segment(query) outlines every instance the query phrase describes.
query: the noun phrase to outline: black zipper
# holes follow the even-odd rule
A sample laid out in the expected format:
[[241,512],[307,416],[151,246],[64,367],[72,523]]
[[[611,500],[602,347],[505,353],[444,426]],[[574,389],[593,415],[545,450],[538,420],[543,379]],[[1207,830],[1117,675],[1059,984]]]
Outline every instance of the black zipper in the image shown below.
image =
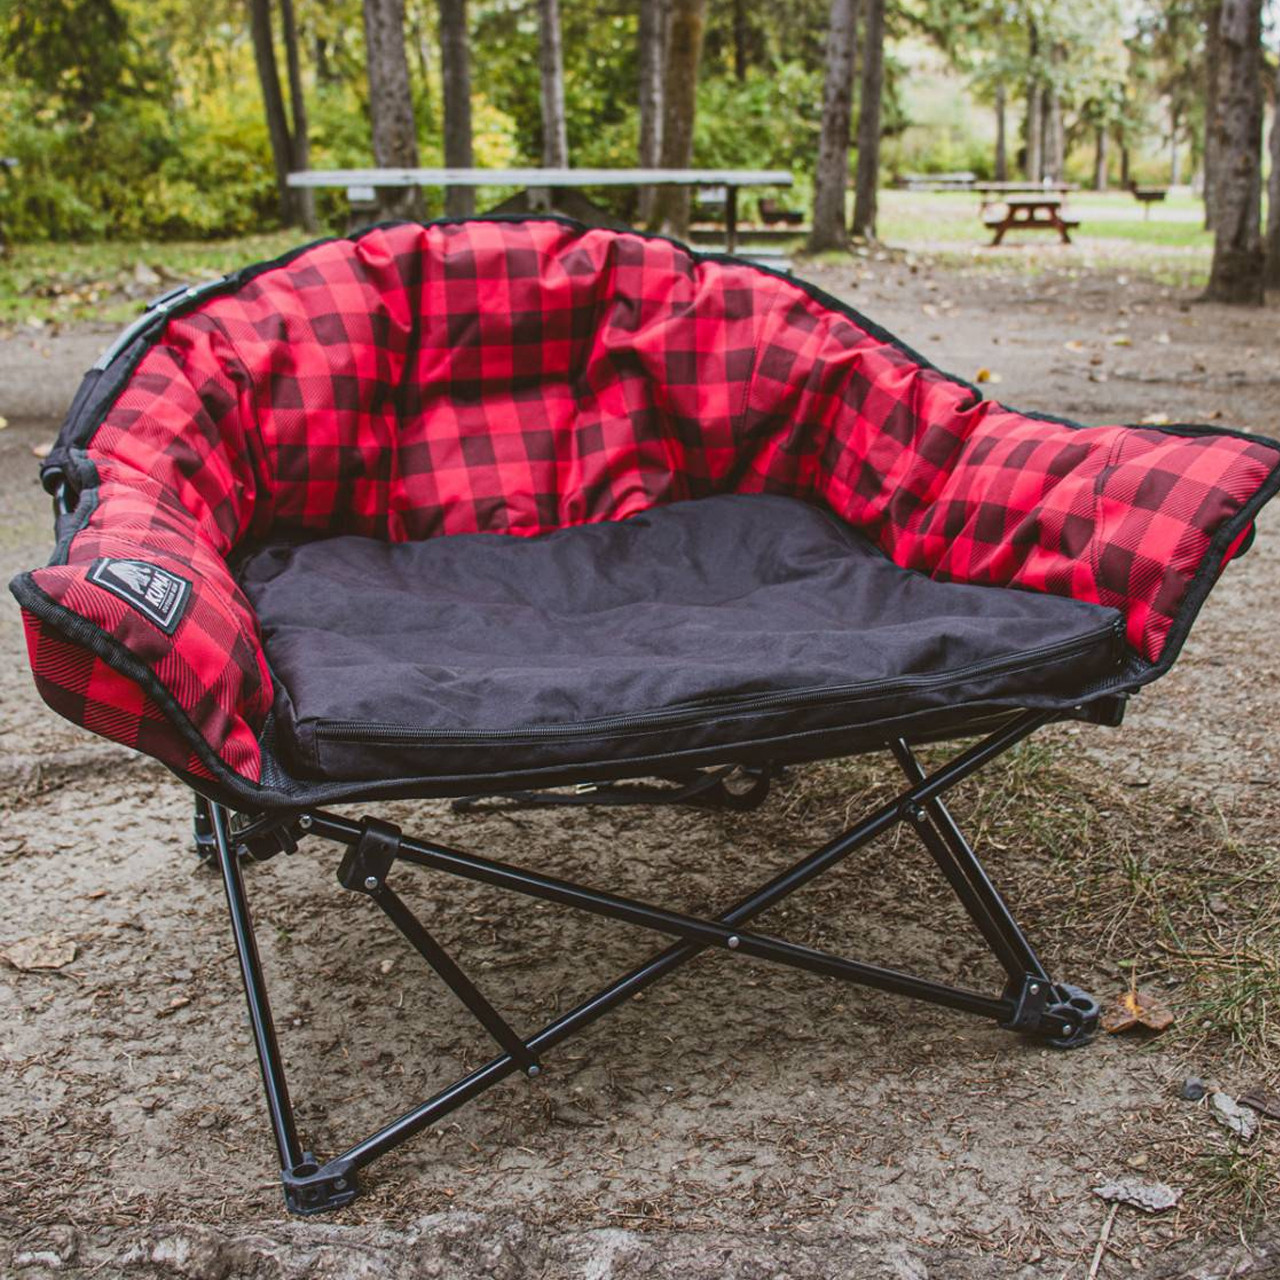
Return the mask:
[[[1012,673],[1083,652],[1097,643],[1100,631],[1043,646],[1009,657],[979,662],[941,674],[894,677],[854,684],[813,687],[780,693],[716,699],[630,715],[602,717],[570,723],[497,730],[440,730],[355,721],[319,720],[314,723],[315,738],[328,742],[370,745],[386,744],[459,745],[504,742],[528,743],[640,731],[659,726],[685,725],[725,715],[783,710],[832,701],[854,701],[871,695],[890,696],[986,676]],[[1120,639],[1121,618],[1106,627],[1114,639]]]

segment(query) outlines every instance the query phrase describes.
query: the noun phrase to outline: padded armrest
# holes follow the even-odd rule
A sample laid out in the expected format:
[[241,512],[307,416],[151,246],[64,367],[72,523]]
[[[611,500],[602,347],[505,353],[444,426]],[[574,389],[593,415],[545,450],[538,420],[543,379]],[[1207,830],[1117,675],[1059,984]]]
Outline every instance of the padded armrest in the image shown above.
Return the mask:
[[755,460],[761,487],[775,487],[781,456],[794,479],[841,517],[870,534],[898,565],[949,581],[1040,591],[1117,608],[1125,615],[1128,644],[1156,675],[1172,662],[1204,596],[1247,532],[1240,517],[1256,510],[1280,487],[1280,448],[1272,441],[1198,427],[1090,427],[1009,409],[933,367],[873,325],[856,326],[835,300],[822,300],[797,287],[772,313],[762,338],[745,433],[768,441]]
[[1171,663],[1199,604],[1242,535],[1233,524],[1247,505],[1276,488],[1280,449],[1257,440],[1198,432],[1195,428],[1078,427],[1011,411],[996,403],[986,403],[961,416],[972,420],[965,445],[930,507],[893,552],[907,567],[922,567],[935,577],[1042,591],[1117,608],[1125,614],[1128,643],[1160,671]]
[[[149,348],[96,434],[93,461],[72,446],[58,462],[76,499],[73,512],[60,520],[58,547],[50,565],[21,576],[13,585],[24,612],[32,666],[43,695],[55,708],[107,736],[159,756],[172,766],[207,775],[210,750],[233,772],[256,781],[261,769],[257,738],[271,705],[272,686],[253,611],[232,577],[225,557],[251,522],[257,486],[236,407],[235,359],[217,329],[197,315],[170,325],[164,345]],[[75,424],[69,422],[62,439],[75,439]],[[184,736],[177,727],[186,721],[194,732]]]

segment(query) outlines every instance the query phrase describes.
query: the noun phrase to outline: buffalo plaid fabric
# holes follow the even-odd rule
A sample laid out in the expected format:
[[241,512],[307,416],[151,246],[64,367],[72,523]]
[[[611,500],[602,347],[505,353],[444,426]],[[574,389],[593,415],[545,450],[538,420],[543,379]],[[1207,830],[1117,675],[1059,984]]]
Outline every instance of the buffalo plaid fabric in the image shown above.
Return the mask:
[[[358,534],[396,541],[475,532],[532,535],[583,522],[624,519],[655,505],[726,492],[777,492],[824,504],[874,539],[897,564],[945,579],[1057,593],[1122,609],[1132,650],[1155,664],[1216,534],[1280,467],[1278,448],[1227,433],[1194,435],[1123,427],[1082,428],[1014,413],[932,368],[837,303],[743,263],[700,259],[672,242],[536,219],[397,225],[314,246],[181,311],[145,349],[119,395],[67,422],[58,453],[93,490],[93,509],[55,563],[26,577],[25,605],[38,596],[113,638],[151,673],[227,769],[255,781],[272,689],[253,614],[226,565],[237,545],[265,534]],[[190,743],[165,729],[165,713],[126,676],[73,642],[50,616],[28,619],[33,667],[47,700],[71,718],[194,773]],[[87,576],[101,557],[141,558],[194,584],[173,635]]]

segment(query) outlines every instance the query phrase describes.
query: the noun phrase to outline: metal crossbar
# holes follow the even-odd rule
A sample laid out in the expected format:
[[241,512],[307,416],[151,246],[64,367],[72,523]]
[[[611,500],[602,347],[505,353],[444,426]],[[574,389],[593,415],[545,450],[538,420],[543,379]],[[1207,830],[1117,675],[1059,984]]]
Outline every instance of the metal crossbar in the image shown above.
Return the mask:
[[[1086,1043],[1097,1026],[1097,1003],[1076,988],[1052,982],[940,798],[944,793],[1052,719],[1053,713],[1027,712],[927,775],[903,739],[888,744],[908,782],[907,790],[713,919],[698,917],[406,836],[394,826],[368,817],[359,822],[321,810],[276,820],[285,849],[304,834],[346,846],[338,874],[341,885],[372,898],[503,1050],[499,1055],[323,1165],[300,1145],[245,893],[239,853],[245,829],[233,834],[230,814],[222,806],[198,800],[198,825],[222,872],[272,1129],[280,1156],[286,1203],[292,1212],[308,1214],[336,1208],[358,1195],[356,1171],[518,1070],[532,1077],[542,1071],[540,1055],[711,947],[976,1014],[1063,1048]],[[408,864],[501,888],[667,934],[677,941],[533,1034],[522,1036],[498,1012],[386,882],[396,864]],[[744,928],[747,923],[899,822],[914,829],[1009,977],[1002,995],[991,996],[851,959]],[[274,828],[262,820],[247,827],[258,836]]]

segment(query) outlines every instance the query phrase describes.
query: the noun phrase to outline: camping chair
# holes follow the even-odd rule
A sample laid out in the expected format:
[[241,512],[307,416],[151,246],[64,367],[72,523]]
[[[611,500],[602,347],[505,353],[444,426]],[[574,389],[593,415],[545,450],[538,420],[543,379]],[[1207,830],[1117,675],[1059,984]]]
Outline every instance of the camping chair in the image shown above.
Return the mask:
[[[1044,726],[1062,720],[1118,725],[1128,696],[1169,669],[1221,568],[1247,546],[1256,514],[1280,484],[1280,446],[1265,439],[1195,426],[1094,427],[1012,411],[938,370],[869,321],[815,288],[726,256],[700,256],[671,241],[539,217],[377,226],[158,300],[86,376],[42,476],[55,501],[57,545],[49,565],[15,578],[39,693],[61,715],[162,761],[194,790],[196,845],[222,875],[289,1210],[311,1214],[350,1202],[366,1164],[510,1075],[537,1076],[552,1048],[711,947],[946,1006],[1063,1048],[1085,1043],[1096,1029],[1097,1003],[1048,974],[944,805],[947,792]],[[245,893],[244,866],[306,841],[338,845],[338,882],[385,913],[497,1043],[493,1059],[343,1153],[324,1160],[307,1151],[295,1122]],[[888,751],[903,774],[902,793],[714,916],[696,916],[412,837],[375,815],[354,821],[327,806],[416,796],[485,804],[660,803],[745,809],[762,801],[779,768],[870,751]],[[394,886],[415,866],[657,931],[670,944],[589,999],[536,1030],[500,1011],[416,917]],[[1008,977],[989,995],[851,959],[760,932],[758,916],[897,825],[918,835]],[[918,744],[976,737],[926,773]]]

